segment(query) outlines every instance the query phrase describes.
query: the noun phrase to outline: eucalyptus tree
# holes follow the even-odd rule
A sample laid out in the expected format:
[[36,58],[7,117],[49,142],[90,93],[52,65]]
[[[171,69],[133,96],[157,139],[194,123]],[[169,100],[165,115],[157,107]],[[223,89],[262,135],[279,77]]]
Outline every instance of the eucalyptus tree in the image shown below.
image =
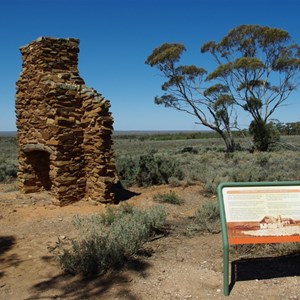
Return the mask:
[[235,105],[239,106],[246,111],[250,113],[252,120],[249,129],[253,135],[254,143],[257,149],[263,151],[267,151],[272,140],[272,129],[270,118],[273,114],[288,98],[291,92],[295,90],[299,82],[300,56],[300,45],[292,43],[291,38],[287,31],[281,29],[255,25],[242,25],[233,29],[218,42],[211,41],[204,44],[201,48],[202,53],[208,52],[214,57],[217,67],[206,77],[206,81],[217,83],[220,89],[224,89],[227,91]]
[[216,84],[207,88],[203,86],[207,73],[206,69],[192,65],[178,65],[182,55],[186,49],[184,45],[177,43],[165,43],[154,49],[152,53],[147,59],[145,63],[160,70],[166,80],[160,88],[165,92],[162,96],[155,97],[155,103],[166,107],[170,107],[193,116],[197,121],[196,123],[201,124],[216,132],[221,136],[225,143],[227,152],[233,152],[235,147],[234,140],[232,133],[232,128],[234,124],[234,100],[228,92],[229,90],[225,85]]

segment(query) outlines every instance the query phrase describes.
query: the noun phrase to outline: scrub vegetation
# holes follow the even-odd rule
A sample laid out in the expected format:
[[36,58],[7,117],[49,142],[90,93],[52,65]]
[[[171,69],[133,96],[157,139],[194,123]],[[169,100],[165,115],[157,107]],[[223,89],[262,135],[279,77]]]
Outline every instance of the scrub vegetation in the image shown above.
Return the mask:
[[14,137],[1,137],[0,135],[0,182],[7,182],[15,178],[17,174],[17,168],[16,149],[16,138]]
[[[181,205],[179,209],[188,202],[172,190],[172,188],[186,188],[195,185],[202,186],[201,192],[207,201],[195,209],[193,216],[189,218],[183,229],[187,235],[220,233],[219,211],[215,195],[218,184],[222,182],[267,181],[279,181],[300,180],[299,170],[300,166],[299,156],[300,142],[300,135],[289,135],[281,136],[281,142],[276,144],[267,152],[250,151],[251,140],[247,136],[236,132],[236,140],[239,150],[232,153],[225,152],[221,138],[216,137],[214,133],[210,135],[206,133],[167,133],[163,134],[139,134],[114,136],[114,148],[116,159],[117,173],[122,184],[125,188],[136,187],[149,187],[162,184],[169,185],[168,192],[162,192],[152,195],[152,199],[159,204],[143,210],[127,205],[121,205],[118,209],[107,208],[105,214],[74,218],[74,225],[79,233],[75,238],[64,240],[58,240],[55,254],[63,269],[69,273],[86,275],[102,273],[108,269],[121,265],[141,250],[147,241],[158,233],[163,233],[167,220],[167,209]],[[14,180],[16,176],[16,141],[14,137],[1,137],[0,172],[0,180],[4,183]],[[263,246],[255,245],[246,247],[236,247],[233,251],[250,255],[276,251],[283,253],[298,252],[298,245],[286,245],[272,246]]]
[[[298,158],[300,149],[300,136],[281,136],[281,142],[276,144],[267,152],[252,152],[250,148],[251,140],[246,137],[236,137],[239,150],[232,153],[226,153],[221,139],[213,136],[209,138],[183,139],[185,134],[183,132],[180,139],[174,140],[172,134],[166,134],[164,140],[153,137],[137,135],[119,138],[115,137],[115,150],[118,173],[123,184],[127,187],[135,184],[144,185],[167,183],[173,186],[185,186],[202,183],[206,194],[214,194],[219,183],[224,182],[267,181],[287,181],[300,179],[299,171],[300,163]],[[191,137],[189,132],[186,137]]]
[[[280,141],[267,152],[251,151],[251,140],[246,132],[236,132],[236,144],[239,150],[232,153],[226,153],[222,140],[213,133],[206,132],[178,133],[152,134],[146,133],[119,135],[114,135],[114,148],[116,159],[117,173],[124,187],[137,186],[149,186],[163,184],[168,184],[172,186],[186,186],[201,183],[204,187],[204,192],[208,194],[214,194],[218,183],[226,181],[240,182],[249,181],[267,181],[300,180],[299,172],[300,162],[298,158],[300,149],[300,135],[282,135]],[[0,137],[0,182],[7,182],[16,178],[17,168],[16,150],[17,146],[15,137]]]
[[163,206],[154,206],[150,209],[146,211],[127,205],[123,205],[118,209],[108,209],[105,214],[94,215],[90,217],[75,217],[74,224],[80,233],[78,238],[70,240],[64,242],[59,240],[56,254],[60,263],[65,271],[72,274],[77,274],[90,275],[104,272],[108,269],[122,264],[141,249],[143,244],[153,235],[157,232],[162,230],[166,222],[166,212]]

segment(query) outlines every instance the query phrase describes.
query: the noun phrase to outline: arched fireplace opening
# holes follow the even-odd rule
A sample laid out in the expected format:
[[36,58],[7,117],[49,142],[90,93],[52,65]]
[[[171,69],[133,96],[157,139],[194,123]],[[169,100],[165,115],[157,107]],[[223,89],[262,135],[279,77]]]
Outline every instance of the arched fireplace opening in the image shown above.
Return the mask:
[[25,186],[36,186],[37,191],[43,190],[47,190],[47,191],[51,190],[52,182],[50,176],[50,155],[47,151],[37,150],[33,150],[35,151],[30,151],[26,153],[26,157],[27,167],[31,174],[28,178],[24,183]]

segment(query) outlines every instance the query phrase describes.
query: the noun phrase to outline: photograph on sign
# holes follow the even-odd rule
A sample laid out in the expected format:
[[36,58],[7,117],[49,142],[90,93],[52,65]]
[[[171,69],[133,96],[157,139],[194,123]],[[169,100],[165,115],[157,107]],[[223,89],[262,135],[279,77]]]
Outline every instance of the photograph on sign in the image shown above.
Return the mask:
[[224,187],[222,191],[224,204],[229,244],[273,243],[282,242],[300,242],[300,186],[261,186],[259,187]]

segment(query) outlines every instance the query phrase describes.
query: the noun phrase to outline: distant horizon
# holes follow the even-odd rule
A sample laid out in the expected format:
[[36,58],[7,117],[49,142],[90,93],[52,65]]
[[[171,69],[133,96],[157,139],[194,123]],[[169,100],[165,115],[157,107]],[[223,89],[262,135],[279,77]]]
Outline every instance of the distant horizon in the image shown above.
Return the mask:
[[[211,130],[113,130],[113,134],[119,134],[123,135],[130,134],[134,135],[135,134],[150,134],[161,133],[165,134],[172,133],[191,133],[196,132],[194,133],[201,132],[214,132]],[[17,132],[17,130],[15,131],[0,131],[0,136],[15,136]]]

